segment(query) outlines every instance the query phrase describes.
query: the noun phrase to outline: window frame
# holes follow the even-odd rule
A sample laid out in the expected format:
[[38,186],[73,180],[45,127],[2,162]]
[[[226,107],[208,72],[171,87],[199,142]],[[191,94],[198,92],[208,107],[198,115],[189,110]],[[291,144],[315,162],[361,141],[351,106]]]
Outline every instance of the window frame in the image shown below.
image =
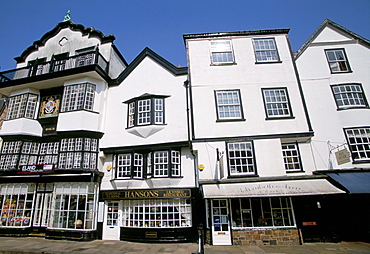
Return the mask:
[[[266,120],[279,119],[292,119],[294,118],[292,110],[291,104],[287,87],[276,87],[272,88],[261,88],[264,105],[266,118],[264,119]],[[265,91],[279,91],[277,90],[284,91],[285,93],[286,101],[282,102],[267,102]],[[286,104],[287,107],[282,109],[278,107],[278,111],[283,110],[288,110],[289,112],[289,114],[281,115],[269,115],[269,110],[274,110],[272,109],[268,109],[268,104]]]
[[[116,180],[124,179],[136,179],[159,178],[175,178],[182,177],[181,164],[181,149],[156,149],[158,150],[144,151],[131,151],[115,154],[115,172],[114,176]],[[121,156],[129,156],[129,164],[123,165],[121,166],[119,161]],[[159,154],[166,155],[165,157],[161,156],[155,156]],[[164,159],[166,163],[161,163]],[[166,173],[159,174],[163,171]],[[139,157],[141,158],[140,160],[136,159]],[[124,169],[125,166],[126,170],[120,170]]]
[[[127,129],[136,127],[154,125],[166,125],[165,110],[166,112],[165,99],[170,96],[162,96],[154,95],[152,96],[139,97],[123,102],[127,104]],[[150,103],[148,104],[140,104],[145,101]]]
[[[369,108],[369,105],[361,83],[347,83],[343,84],[339,84],[331,85],[331,88],[332,92],[337,108],[337,110],[341,110],[359,108]],[[361,91],[344,91],[346,92],[339,91],[338,93],[334,92],[335,88],[341,89],[341,87],[347,87],[350,86],[354,86],[359,87]],[[363,100],[364,104],[347,104],[339,105],[338,100],[344,101],[359,100]],[[348,94],[349,95],[353,96],[355,94],[359,97],[363,96],[361,97],[363,98],[357,98],[353,99],[353,97],[349,98]],[[343,95],[344,94],[348,97],[344,99],[343,98],[342,94]],[[340,96],[340,98],[337,98],[336,94]]]
[[[258,174],[257,169],[255,152],[254,147],[254,142],[250,140],[241,140],[239,141],[232,141],[226,142],[227,159],[228,171],[228,176],[231,177],[240,177],[257,176]],[[246,156],[237,158],[238,157],[232,157],[230,156],[231,150],[229,146],[233,144],[239,144],[237,145],[244,144],[249,144],[250,148],[251,149],[245,151]],[[230,168],[235,165],[239,167],[247,166],[247,168],[252,167],[254,171],[250,172],[231,172],[234,171]],[[232,163],[232,160],[237,161],[235,160],[239,160],[239,162],[243,160],[243,157],[245,161],[246,160],[250,159],[251,163],[247,162],[246,164],[240,164]],[[248,156],[248,151],[251,153],[251,156]],[[237,150],[240,151],[242,150]]]
[[[276,41],[274,37],[270,37],[268,38],[252,38],[253,45],[255,57],[255,62],[256,64],[271,63],[282,63],[282,61],[280,59],[279,53]],[[263,40],[267,41],[272,41],[275,48],[276,49],[257,49],[257,46],[256,41],[263,41]],[[262,52],[261,53],[271,52],[275,52],[276,54],[276,59],[272,60],[263,60],[259,59],[258,53]],[[265,57],[267,58],[266,55]]]
[[83,83],[75,84],[64,86],[64,88],[60,110],[61,113],[79,111],[83,110],[90,111],[94,111],[94,105],[96,89],[96,85],[92,83],[88,82]]
[[[369,163],[370,161],[370,126],[363,126],[365,127],[344,128],[344,132],[350,152],[352,161],[354,164],[359,163]],[[365,130],[365,133],[369,133],[366,135],[354,136],[354,138],[351,137],[348,132],[351,131],[353,132],[357,130],[359,133],[361,130]],[[367,139],[367,143],[364,142],[360,143],[351,143],[352,139],[364,141],[362,140]],[[366,154],[368,156],[363,158],[365,159],[360,158],[361,152]],[[358,146],[362,146],[363,149],[359,149],[357,148],[362,148]],[[369,150],[366,150],[366,146],[367,146]],[[355,152],[354,147],[356,147],[356,151]],[[356,155],[358,156],[353,156]]]
[[[215,101],[216,110],[217,120],[216,119],[217,122],[232,121],[245,121],[242,102],[240,89],[226,89],[222,90],[216,90],[214,91]],[[239,101],[239,104],[227,104],[219,105],[218,96],[219,93],[235,93],[233,92],[237,93],[237,97]],[[238,106],[239,108],[240,117],[220,117],[220,111],[219,107],[233,107]]]
[[[285,170],[286,173],[298,172],[302,172],[303,170],[302,160],[301,157],[298,142],[293,142],[289,143],[283,143],[281,144],[283,157]],[[289,169],[289,165],[298,165],[299,168]],[[284,149],[283,145],[284,146],[292,146],[293,144],[294,148],[295,149]],[[291,154],[289,157],[287,153],[289,151],[295,151],[297,155]],[[289,158],[293,158],[293,162],[289,162]],[[297,161],[294,160],[294,158],[297,158]]]
[[25,93],[17,95],[16,95],[9,97],[8,101],[7,102],[7,111],[5,119],[8,120],[18,119],[20,118],[35,119],[36,115],[38,111],[39,97],[39,95],[34,93]]
[[[324,49],[328,65],[328,66],[330,70],[331,74],[346,73],[350,73],[352,72],[347,55],[346,54],[345,48],[334,48],[330,49]],[[340,61],[336,59],[336,61],[333,61],[329,59],[329,57],[328,52],[332,52],[330,51],[342,51],[343,55],[345,59]],[[333,71],[333,68],[331,67],[331,63],[337,63],[339,62],[343,62],[346,64],[347,70],[343,71]],[[338,66],[340,66],[339,63]],[[335,52],[334,54],[336,55]]]
[[[233,47],[231,39],[226,39],[221,40],[211,40],[209,45],[210,57],[211,65],[228,65],[235,64],[235,59]],[[216,54],[230,54],[232,60],[224,61],[214,61],[214,55]],[[229,42],[230,50],[217,50],[217,46],[213,47],[212,43],[218,44],[217,43],[221,44],[226,42]],[[229,58],[229,56],[225,57],[227,58]],[[224,57],[220,57],[223,58],[225,58]]]

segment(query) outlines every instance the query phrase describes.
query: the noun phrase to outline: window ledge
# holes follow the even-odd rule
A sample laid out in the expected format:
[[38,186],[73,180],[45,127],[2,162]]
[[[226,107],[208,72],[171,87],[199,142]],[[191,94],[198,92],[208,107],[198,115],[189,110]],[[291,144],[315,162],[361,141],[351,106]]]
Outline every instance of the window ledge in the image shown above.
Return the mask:
[[83,111],[96,114],[100,114],[99,112],[91,110],[83,109],[77,109],[79,110],[74,110],[61,112],[58,114],[62,114],[75,112],[79,112]]
[[278,120],[291,119],[295,119],[295,117],[293,116],[289,116],[291,117],[266,117],[265,120]]
[[353,72],[351,69],[350,71],[336,72],[332,72],[331,70],[331,74],[342,74],[349,73],[353,73]]
[[247,120],[243,118],[241,119],[217,119],[216,122],[232,122],[241,121],[245,121]]
[[366,159],[362,160],[356,160],[351,163],[355,164],[370,163],[370,159]]
[[255,64],[271,64],[282,63],[282,61],[267,61],[263,62],[255,62]]
[[255,174],[244,174],[246,175],[241,174],[239,175],[230,175],[227,177],[228,179],[237,178],[246,178],[255,177],[259,177],[259,175]]
[[237,65],[237,63],[235,62],[231,62],[233,63],[211,63],[210,66],[217,66],[232,65]]
[[337,108],[337,111],[349,110],[354,109],[370,109],[369,106],[356,106],[352,107],[345,107]]
[[302,170],[295,170],[287,171],[288,170],[284,171],[288,174],[295,173],[304,173],[304,171]]

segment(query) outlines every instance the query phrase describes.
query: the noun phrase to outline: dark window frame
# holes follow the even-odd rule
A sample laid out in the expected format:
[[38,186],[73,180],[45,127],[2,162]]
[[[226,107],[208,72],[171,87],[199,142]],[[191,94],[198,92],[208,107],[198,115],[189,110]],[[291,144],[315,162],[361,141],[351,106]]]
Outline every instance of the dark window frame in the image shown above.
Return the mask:
[[[276,120],[283,119],[294,119],[291,103],[287,87],[272,87],[270,88],[261,88],[264,105],[266,118],[264,119],[267,120],[271,120],[278,119]],[[267,102],[265,96],[265,91],[271,91],[274,90],[285,90],[286,102],[283,103],[285,103],[287,104],[287,108],[289,111],[289,115],[269,115],[267,106]]]
[[[217,122],[221,122],[236,121],[245,121],[242,102],[241,93],[240,89],[224,89],[222,90],[214,90],[214,94],[215,100]],[[240,112],[240,117],[230,118],[220,118],[219,111],[219,103],[217,97],[218,92],[236,92],[238,93]]]
[[[303,172],[303,166],[300,151],[299,147],[298,142],[290,142],[288,143],[283,143],[281,144],[282,148],[282,152],[283,156],[284,164],[285,171],[286,173],[290,173]],[[296,149],[298,161],[299,169],[289,170],[287,168],[286,158],[287,158],[284,153],[283,145],[294,145]]]
[[[364,132],[370,133],[370,127],[370,126],[366,126],[362,127],[358,127],[344,128],[344,132],[350,152],[351,156],[351,159],[354,164],[361,163],[369,163],[370,161],[370,134],[366,137],[367,136],[359,136],[351,137],[349,136],[347,131],[365,129],[366,131]],[[357,148],[362,145],[360,144],[362,143],[356,141],[359,140],[363,141],[365,139],[363,138],[367,138],[369,142],[367,143],[363,143],[362,147],[364,150],[366,155],[365,159],[357,158],[360,153],[361,155],[361,153]],[[351,142],[352,139],[355,139],[356,143]],[[366,146],[367,148],[369,150],[366,150]],[[357,149],[355,151],[354,147],[355,148]]]
[[[255,58],[255,62],[256,64],[273,63],[282,63],[282,60],[281,62],[280,57],[276,41],[274,37],[268,37],[266,38],[252,38],[254,52]],[[275,50],[257,50],[256,48],[255,41],[259,41],[257,40],[272,40],[274,44],[275,48]],[[268,51],[272,51],[276,52],[277,59],[275,60],[265,60],[267,61],[258,60],[257,52],[266,52]]]
[[[231,39],[222,39],[218,40],[211,40],[209,46],[210,46],[209,51],[210,49],[210,57],[211,65],[215,66],[226,65],[232,65],[236,64],[235,59],[234,51],[232,41]],[[216,51],[212,50],[212,43],[223,42],[225,42],[226,41],[230,43],[230,51]],[[218,62],[214,61],[213,54],[220,54],[223,53],[230,53],[231,55],[232,61],[224,61]]]
[[[345,48],[333,48],[331,49],[324,49],[326,58],[327,60],[328,66],[330,70],[331,74],[347,73],[351,73],[352,72],[348,58],[346,54]],[[332,67],[330,65],[331,62],[335,62],[329,60],[328,52],[330,52],[331,51],[342,51],[345,58],[345,60],[340,62],[345,62],[348,70],[344,71],[333,71]],[[334,61],[337,62],[339,61]]]
[[[346,83],[344,84],[339,84],[331,85],[331,89],[337,108],[337,110],[355,109],[358,108],[369,108],[369,105],[364,92],[363,87],[361,83]],[[336,95],[347,94],[353,94],[351,93],[361,94],[364,102],[364,105],[358,105],[354,104],[346,105],[339,105],[338,103],[338,99],[336,96]],[[335,93],[334,89],[338,87],[349,86],[354,86],[352,85],[360,87],[361,91],[362,92],[355,92],[351,91],[347,92],[341,92],[337,94]],[[351,100],[349,99],[348,99],[349,101]]]
[[[253,140],[238,140],[234,141],[227,141],[226,144],[227,159],[228,171],[228,177],[231,178],[251,177],[255,177],[258,176],[257,166],[256,161],[256,157],[255,153],[254,144]],[[232,144],[240,144],[243,143],[249,143],[251,147],[250,151],[252,155],[252,159],[251,157],[253,169],[255,171],[248,173],[243,173],[237,172],[235,173],[231,172],[231,162],[229,145]],[[244,158],[244,157],[240,157],[240,158]],[[238,164],[239,166],[242,164]],[[245,158],[249,158],[247,157],[245,157]],[[248,166],[250,165],[248,164],[247,164]],[[241,160],[243,159],[238,159]]]

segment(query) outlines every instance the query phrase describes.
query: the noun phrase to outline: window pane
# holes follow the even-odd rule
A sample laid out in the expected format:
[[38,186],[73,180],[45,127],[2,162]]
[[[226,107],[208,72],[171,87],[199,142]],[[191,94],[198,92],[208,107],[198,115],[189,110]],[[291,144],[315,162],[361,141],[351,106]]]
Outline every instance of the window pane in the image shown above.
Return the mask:
[[239,91],[216,91],[216,95],[218,111],[218,118],[221,119],[241,119],[242,117],[241,110],[241,106],[239,98]]
[[291,116],[291,112],[290,111],[288,98],[286,89],[278,89],[268,90],[264,89],[263,92],[267,114],[268,117],[287,117]]
[[254,46],[256,58],[257,63],[258,62],[264,62],[279,61],[279,59],[276,46],[275,44],[275,40],[272,38],[268,39],[253,39]]
[[348,84],[344,85],[340,85],[332,86],[333,94],[339,108],[358,107],[367,107],[367,105],[364,93],[363,93],[361,85],[357,84]]
[[251,142],[239,142],[237,143],[228,143],[228,158],[229,162],[230,172],[231,175],[250,174],[254,174],[255,172],[255,168],[253,154],[252,146]]

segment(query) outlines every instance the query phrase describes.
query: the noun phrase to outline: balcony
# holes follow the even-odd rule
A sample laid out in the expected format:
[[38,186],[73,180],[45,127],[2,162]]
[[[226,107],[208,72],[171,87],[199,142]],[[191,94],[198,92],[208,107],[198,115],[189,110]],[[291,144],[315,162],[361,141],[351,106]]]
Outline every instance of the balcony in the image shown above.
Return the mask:
[[96,51],[97,52],[91,52],[80,54],[62,59],[56,59],[51,61],[45,62],[35,62],[35,64],[30,65],[26,67],[20,68],[15,69],[3,72],[0,72],[0,86],[6,86],[6,83],[12,84],[17,83],[21,83],[23,79],[34,77],[39,77],[37,78],[44,79],[41,77],[49,78],[46,74],[52,75],[56,75],[56,73],[63,75],[69,75],[65,73],[68,71],[75,70],[76,72],[85,70],[89,66],[93,68],[98,67],[98,71],[102,72],[101,75],[107,76],[108,70],[108,61],[100,54]]

